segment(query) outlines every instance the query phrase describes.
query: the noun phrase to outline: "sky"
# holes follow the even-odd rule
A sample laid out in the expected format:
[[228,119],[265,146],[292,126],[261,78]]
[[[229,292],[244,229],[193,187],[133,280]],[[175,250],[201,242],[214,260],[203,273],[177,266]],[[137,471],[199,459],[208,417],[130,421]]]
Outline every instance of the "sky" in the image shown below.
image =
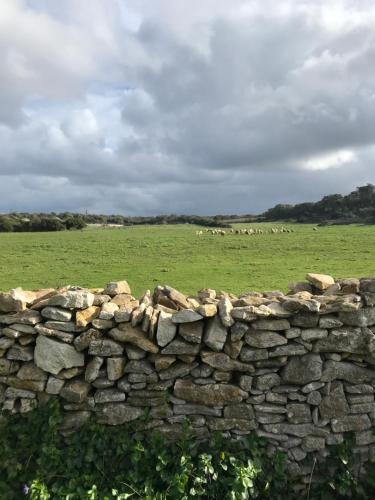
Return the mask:
[[117,213],[126,215],[259,213],[276,204],[314,201],[329,193],[347,193],[375,179],[375,2],[368,0],[0,0],[0,211]]

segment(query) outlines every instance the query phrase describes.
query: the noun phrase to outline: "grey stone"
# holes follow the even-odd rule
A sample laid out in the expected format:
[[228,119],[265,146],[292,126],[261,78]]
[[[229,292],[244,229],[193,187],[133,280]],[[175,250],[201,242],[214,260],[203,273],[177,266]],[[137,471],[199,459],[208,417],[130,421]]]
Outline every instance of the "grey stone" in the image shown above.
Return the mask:
[[274,434],[286,434],[298,437],[304,437],[310,435],[314,435],[320,437],[325,437],[330,432],[324,429],[315,427],[315,425],[311,423],[300,424],[280,423],[265,425],[265,430]]
[[284,319],[260,319],[258,320],[253,322],[251,326],[251,328],[257,330],[278,331],[290,329],[290,324],[288,320]]
[[173,340],[163,349],[162,348],[161,354],[170,355],[190,355],[195,356],[199,353],[200,349],[200,344],[193,344],[189,343],[177,338]]
[[69,310],[51,306],[46,306],[48,307],[43,308],[41,312],[42,316],[49,319],[59,321],[71,321],[72,317],[72,312]]
[[112,358],[111,357],[107,358],[107,376],[109,380],[114,381],[119,379],[123,376],[125,364],[125,358],[121,357],[116,357]]
[[31,361],[34,357],[34,350],[32,346],[22,346],[15,344],[7,351],[6,357],[10,360],[23,361]]
[[178,377],[183,377],[187,375],[198,366],[198,363],[189,364],[181,362],[177,362],[168,368],[159,372],[160,379],[164,381],[177,378]]
[[333,432],[342,433],[340,432],[361,431],[370,429],[372,425],[368,415],[347,415],[340,418],[332,420],[331,424]]
[[216,316],[209,319],[207,323],[206,330],[203,339],[204,343],[214,351],[220,351],[223,349],[227,336],[227,330],[222,324],[219,318]]
[[68,381],[64,386],[60,392],[60,396],[70,402],[75,403],[80,403],[86,400],[90,389],[90,385],[86,382],[82,380],[76,380]]
[[114,328],[110,330],[109,335],[115,340],[119,342],[130,343],[136,346],[145,351],[153,353],[158,353],[159,349],[148,337],[146,333],[142,331],[139,327],[134,327],[129,323],[122,323],[118,328]]
[[40,335],[36,339],[36,345],[34,353],[35,360],[34,361],[37,366],[47,372],[54,374],[58,374],[62,369],[76,367],[84,366],[84,355],[76,350],[73,346],[59,342],[59,341]]
[[48,299],[48,306],[58,306],[63,308],[74,309],[84,309],[89,307],[93,305],[95,296],[91,293],[87,291],[83,290],[78,290],[74,291],[68,291],[64,293],[55,295]]
[[269,359],[268,358],[269,354],[267,349],[256,349],[245,346],[241,350],[240,355],[240,359],[245,362],[250,362]]
[[48,379],[45,391],[48,394],[56,395],[60,393],[66,381],[50,376]]
[[235,360],[231,359],[227,354],[223,353],[202,352],[201,355],[203,362],[212,367],[218,369],[222,371],[233,371],[253,373],[255,369],[253,365],[245,363]]
[[361,327],[365,327],[375,325],[375,308],[371,307],[367,308],[363,308],[356,311],[341,311],[339,314],[339,319],[346,325],[356,326]]
[[173,411],[175,415],[191,415],[195,414],[199,415],[214,416],[220,417],[222,414],[222,410],[218,408],[211,407],[203,405],[185,403],[187,404],[174,404]]
[[313,381],[320,380],[322,373],[322,360],[320,356],[316,354],[307,354],[300,357],[292,357],[282,371],[281,376],[284,383],[291,384],[304,385]]
[[158,322],[156,337],[157,343],[160,347],[164,347],[173,340],[177,332],[177,328],[176,324],[172,320],[172,314],[167,313],[163,311],[160,311]]
[[301,329],[296,327],[291,327],[285,331],[285,335],[287,339],[294,339],[300,337],[301,333]]
[[307,452],[322,450],[325,448],[325,439],[321,437],[311,436],[307,436],[303,439],[302,446],[303,450]]
[[292,326],[307,328],[312,328],[317,326],[319,321],[319,315],[315,313],[307,312],[298,312],[297,314],[293,316],[290,320]]
[[263,391],[268,390],[275,386],[280,385],[281,380],[279,375],[276,373],[271,373],[259,376],[254,379],[255,387],[257,389]]
[[196,312],[192,309],[185,309],[178,311],[172,315],[172,322],[177,324],[184,323],[189,323],[197,321],[202,320],[202,316]]
[[350,407],[350,413],[354,414],[361,413],[373,413],[375,410],[375,403],[373,402],[371,403],[364,403],[352,404]]
[[309,393],[307,397],[307,403],[311,405],[317,406],[320,405],[322,398],[321,393],[317,391],[313,391]]
[[97,340],[91,340],[89,347],[89,354],[91,355],[107,357],[115,356],[123,354],[124,346],[113,340],[109,339],[99,339]]
[[330,329],[335,328],[339,328],[343,326],[343,322],[339,320],[336,316],[328,315],[326,315],[319,318],[319,327],[321,328]]
[[82,351],[88,348],[92,340],[98,340],[103,335],[100,331],[93,328],[90,329],[82,333],[77,337],[75,338],[73,343],[75,347],[78,351]]
[[145,413],[144,409],[131,406],[128,403],[111,403],[100,405],[97,409],[97,422],[109,425],[118,425],[126,423],[135,420],[140,417]]
[[369,345],[371,342],[375,342],[375,335],[370,330],[350,327],[342,327],[331,331],[327,338],[319,340],[315,343],[314,351],[319,352],[346,352],[356,354],[368,355],[369,350]]
[[328,335],[328,331],[327,329],[319,328],[306,328],[308,329],[303,329],[301,333],[301,336],[303,340],[309,342],[317,340],[326,338]]
[[252,347],[259,348],[268,348],[282,345],[287,344],[287,339],[283,336],[275,332],[262,330],[262,331],[251,330],[246,334],[245,339],[246,343]]
[[248,432],[253,430],[257,428],[257,423],[253,420],[244,419],[228,418],[224,418],[216,419],[218,418],[209,417],[207,420],[208,426],[211,431],[239,430]]
[[239,379],[239,384],[240,388],[246,391],[248,391],[251,389],[253,380],[253,377],[246,375],[241,375]]
[[338,362],[329,360],[324,363],[324,369],[321,376],[321,382],[329,382],[337,379],[345,381],[354,384],[360,384],[364,383],[369,382],[375,379],[375,371],[352,364],[354,363],[342,362]]
[[302,345],[292,342],[287,345],[280,346],[273,349],[269,351],[269,356],[270,358],[283,356],[300,356],[306,354],[307,352],[306,348]]
[[99,373],[104,361],[105,360],[101,357],[96,356],[91,360],[88,363],[86,367],[85,374],[85,380],[90,383],[97,379],[99,377]]
[[231,328],[230,330],[231,334],[231,339],[234,343],[235,342],[242,339],[249,328],[248,324],[237,321]]
[[130,361],[126,363],[124,369],[124,373],[143,373],[147,375],[149,375],[154,372],[152,365],[148,361],[144,360],[130,360]]
[[175,383],[174,390],[174,395],[179,398],[196,403],[215,406],[224,404],[240,402],[247,397],[247,393],[241,389],[233,385],[227,384],[214,384],[206,386],[198,386],[191,381],[178,379]]
[[74,340],[74,335],[73,333],[65,332],[47,327],[41,324],[37,324],[35,328],[38,333],[42,335],[47,337],[51,337],[59,340],[63,342],[68,344],[72,344]]
[[307,404],[299,403],[291,403],[286,406],[288,422],[295,424],[310,423],[312,420],[310,409]]
[[125,401],[126,397],[125,393],[118,389],[114,388],[107,388],[109,389],[105,389],[97,390],[94,396],[94,399],[96,404],[100,404]]
[[44,381],[47,379],[47,375],[43,370],[38,367],[32,362],[27,362],[29,363],[23,363],[20,369],[17,373],[17,377],[23,380],[29,380]]
[[204,324],[203,321],[196,321],[192,323],[184,323],[180,324],[179,329],[179,335],[189,342],[196,343],[200,344],[202,340]]
[[345,415],[349,413],[349,407],[345,397],[343,386],[341,383],[332,383],[329,394],[324,396],[321,403],[319,407],[320,414],[323,419],[328,419],[337,418]]

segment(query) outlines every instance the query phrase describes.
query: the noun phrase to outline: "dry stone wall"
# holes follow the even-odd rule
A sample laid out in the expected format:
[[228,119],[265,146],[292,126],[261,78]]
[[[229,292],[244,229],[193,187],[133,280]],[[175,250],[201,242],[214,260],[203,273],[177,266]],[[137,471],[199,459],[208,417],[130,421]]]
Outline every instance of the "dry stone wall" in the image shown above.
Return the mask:
[[4,413],[28,412],[53,397],[61,398],[65,414],[61,432],[67,435],[78,430],[90,417],[103,424],[115,425],[131,422],[135,430],[159,430],[168,440],[181,436],[187,417],[197,439],[205,439],[212,431],[222,431],[236,439],[253,432],[267,439],[270,455],[277,449],[285,451],[288,456],[290,473],[309,481],[310,467],[306,457],[324,458],[328,453],[330,445],[341,443],[346,432],[355,432],[355,451],[361,464],[375,458],[375,439],[373,433],[375,418],[375,278],[335,280],[331,276],[308,274],[307,281],[290,285],[290,292],[247,292],[239,297],[205,288],[195,296],[187,296],[168,286],[158,286],[152,294],[149,290],[138,300],[133,297],[126,281],[109,283],[105,289],[90,290],[74,287],[27,292],[19,288],[0,295],[0,405]]

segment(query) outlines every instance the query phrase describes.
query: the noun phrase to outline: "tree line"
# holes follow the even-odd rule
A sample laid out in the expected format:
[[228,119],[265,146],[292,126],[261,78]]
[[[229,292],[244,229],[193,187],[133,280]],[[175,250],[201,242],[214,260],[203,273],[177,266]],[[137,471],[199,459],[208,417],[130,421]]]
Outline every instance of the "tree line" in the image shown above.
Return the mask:
[[294,205],[288,204],[279,204],[263,213],[257,216],[252,215],[224,214],[212,216],[184,215],[131,216],[94,214],[80,214],[68,212],[58,213],[37,213],[17,212],[0,215],[0,232],[25,232],[75,230],[84,228],[89,224],[100,224],[105,225],[116,224],[125,226],[142,225],[181,224],[192,224],[207,227],[230,228],[232,223],[239,222],[250,223],[254,222],[284,220],[306,223],[375,223],[375,186],[371,184],[358,187],[348,195],[334,194],[323,197],[320,201],[302,203]]
[[294,205],[288,204],[279,204],[262,214],[264,220],[270,221],[281,220],[286,220],[304,223],[319,223],[323,224],[330,223],[341,224],[350,223],[375,223],[375,187],[372,183],[367,185],[358,187],[348,195],[334,194],[326,196],[317,202],[307,202]]

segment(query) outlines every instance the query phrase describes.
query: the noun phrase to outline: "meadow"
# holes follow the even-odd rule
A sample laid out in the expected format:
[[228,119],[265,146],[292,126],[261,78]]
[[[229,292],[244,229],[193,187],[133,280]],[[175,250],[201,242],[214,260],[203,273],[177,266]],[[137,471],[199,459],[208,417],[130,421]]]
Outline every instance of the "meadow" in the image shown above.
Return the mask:
[[[312,225],[285,224],[285,227],[293,228],[294,232],[278,234],[266,234],[254,236],[227,234],[223,237],[204,233],[200,238],[194,232],[203,228],[190,225],[137,226],[111,229],[104,228],[44,233],[0,233],[0,290],[6,290],[19,286],[25,289],[32,289],[70,284],[91,287],[100,287],[112,280],[127,279],[135,295],[139,295],[158,284],[169,284],[186,293],[193,293],[205,286],[236,293],[252,290],[286,289],[289,282],[303,279],[307,272],[318,272],[331,274],[336,277],[358,277],[375,274],[375,226],[357,225],[320,227],[315,232]],[[243,224],[232,226],[260,228],[269,231],[275,224]]]

